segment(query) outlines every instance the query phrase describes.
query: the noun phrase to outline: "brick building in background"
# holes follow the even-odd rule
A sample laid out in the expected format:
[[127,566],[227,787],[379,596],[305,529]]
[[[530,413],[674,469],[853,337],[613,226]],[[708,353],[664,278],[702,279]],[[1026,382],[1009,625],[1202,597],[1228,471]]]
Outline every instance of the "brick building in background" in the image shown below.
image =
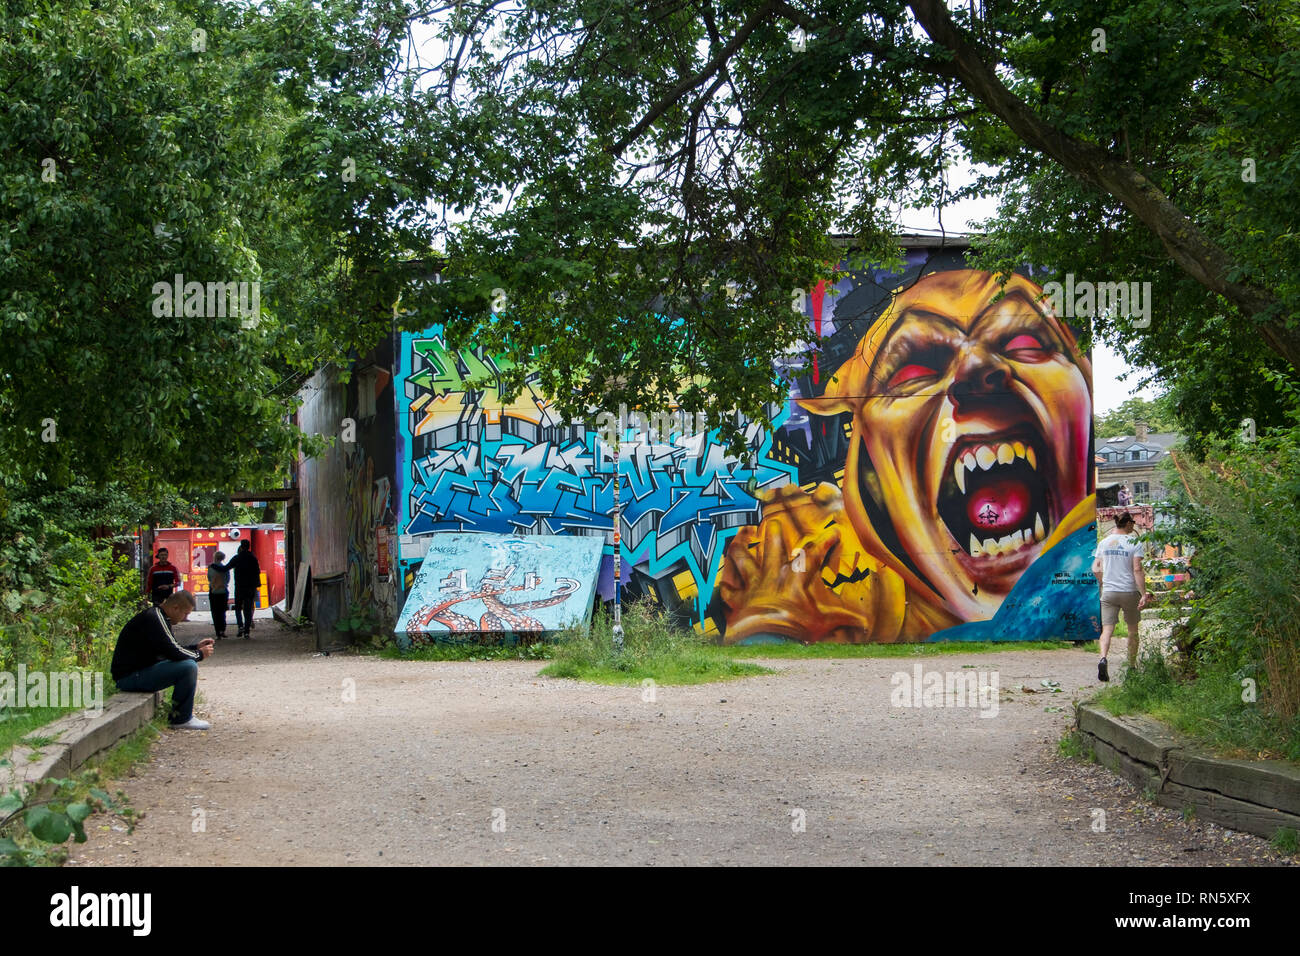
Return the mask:
[[1181,434],[1173,432],[1150,433],[1145,422],[1135,422],[1135,434],[1096,440],[1094,446],[1100,504],[1112,503],[1101,499],[1113,497],[1120,487],[1126,485],[1132,496],[1132,504],[1149,504],[1160,501],[1167,495],[1163,472],[1159,466],[1169,458],[1169,451],[1181,441]]

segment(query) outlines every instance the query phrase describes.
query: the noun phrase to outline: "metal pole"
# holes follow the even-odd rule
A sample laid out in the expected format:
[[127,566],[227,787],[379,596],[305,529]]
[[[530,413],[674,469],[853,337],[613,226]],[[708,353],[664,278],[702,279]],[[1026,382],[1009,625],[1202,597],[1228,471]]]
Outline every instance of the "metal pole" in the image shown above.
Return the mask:
[[614,486],[613,545],[614,549],[613,560],[615,592],[613,614],[612,640],[615,653],[621,653],[624,646],[624,635],[621,623],[621,523],[620,493],[621,477],[620,472],[622,419],[620,414],[620,441],[616,441],[614,449]]

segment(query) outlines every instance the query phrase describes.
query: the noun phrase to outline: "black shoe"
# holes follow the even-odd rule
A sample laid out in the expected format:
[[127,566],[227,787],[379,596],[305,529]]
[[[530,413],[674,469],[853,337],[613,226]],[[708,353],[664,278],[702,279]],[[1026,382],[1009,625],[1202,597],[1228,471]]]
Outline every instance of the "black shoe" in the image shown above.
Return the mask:
[[1109,681],[1107,658],[1101,658],[1098,665],[1098,677],[1099,681],[1105,682]]

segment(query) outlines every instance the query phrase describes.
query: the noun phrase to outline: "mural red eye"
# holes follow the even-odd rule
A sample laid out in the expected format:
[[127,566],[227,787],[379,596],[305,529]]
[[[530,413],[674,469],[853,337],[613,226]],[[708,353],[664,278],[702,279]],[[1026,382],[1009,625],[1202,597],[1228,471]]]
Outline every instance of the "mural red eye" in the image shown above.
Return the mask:
[[896,387],[918,378],[937,375],[936,370],[927,366],[913,363],[904,366],[894,373],[888,383],[889,387]]
[[1028,334],[1020,334],[1008,341],[1004,347],[1004,352],[1032,352],[1041,353],[1045,351],[1044,347],[1036,337]]

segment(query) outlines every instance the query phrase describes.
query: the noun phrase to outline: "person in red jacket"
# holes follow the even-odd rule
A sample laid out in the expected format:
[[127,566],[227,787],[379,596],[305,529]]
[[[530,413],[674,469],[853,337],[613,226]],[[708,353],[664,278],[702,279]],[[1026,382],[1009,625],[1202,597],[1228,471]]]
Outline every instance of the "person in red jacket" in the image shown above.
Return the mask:
[[158,606],[180,586],[180,573],[178,568],[169,562],[167,549],[158,549],[155,562],[150,568],[146,577],[145,593],[149,594],[153,605]]

